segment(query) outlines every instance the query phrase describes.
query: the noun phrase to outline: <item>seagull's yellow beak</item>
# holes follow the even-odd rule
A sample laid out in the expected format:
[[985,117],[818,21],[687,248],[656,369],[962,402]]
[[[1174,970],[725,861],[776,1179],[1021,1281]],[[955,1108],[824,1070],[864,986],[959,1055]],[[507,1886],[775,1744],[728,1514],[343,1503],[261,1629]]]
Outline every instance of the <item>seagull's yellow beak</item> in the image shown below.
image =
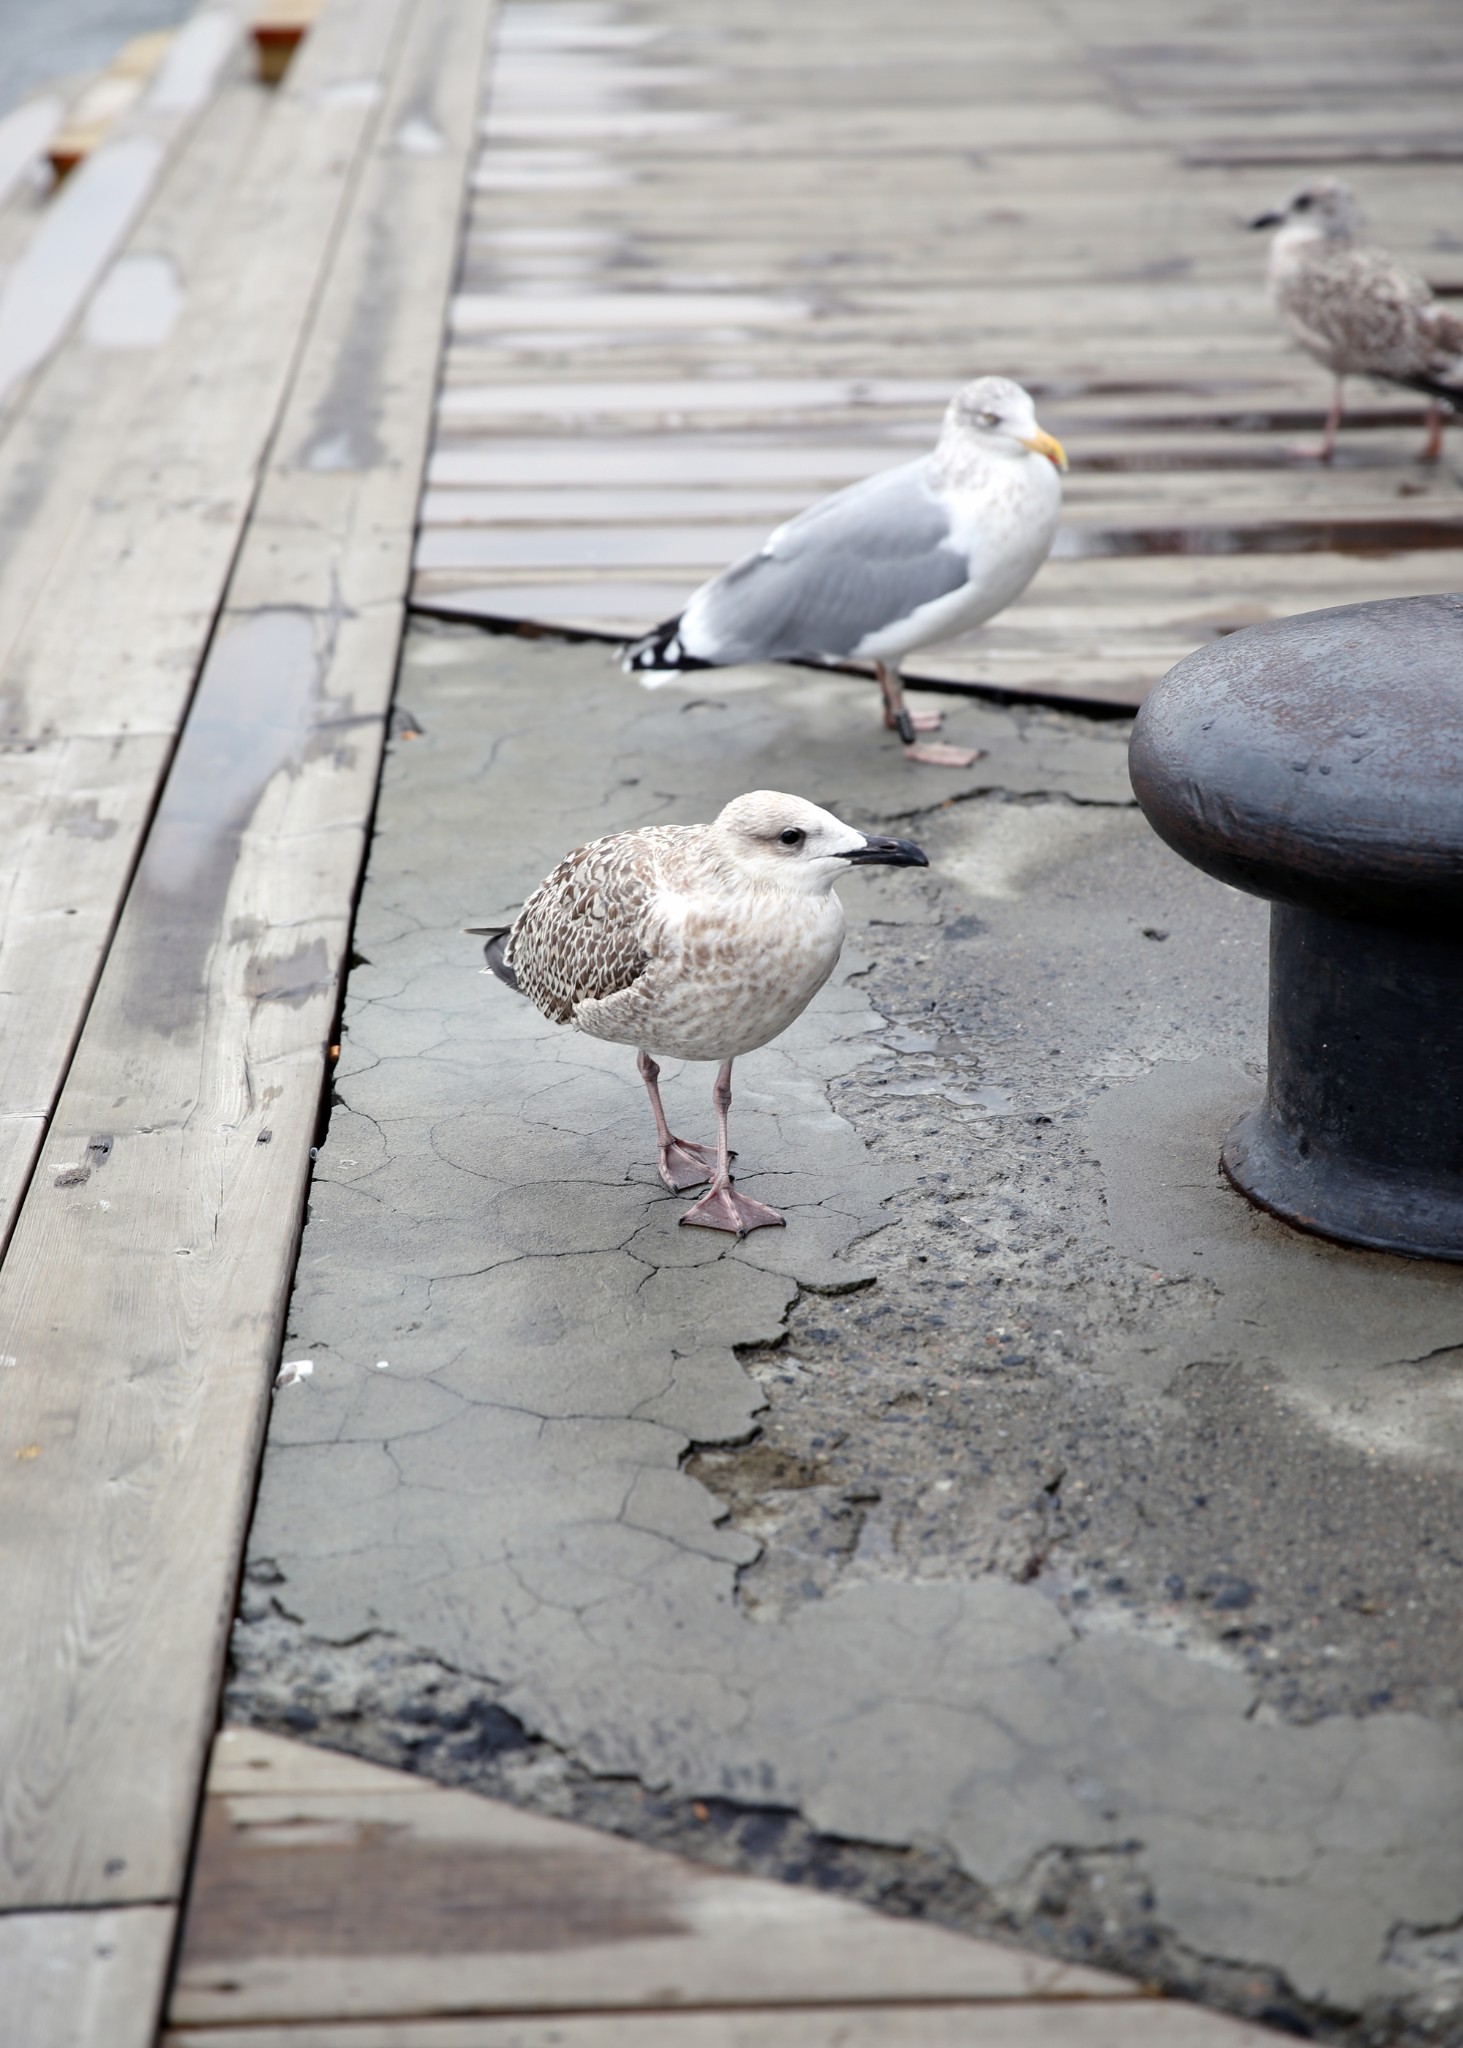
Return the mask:
[[1034,451],[1047,457],[1060,472],[1066,472],[1068,464],[1063,445],[1054,437],[1039,428],[1031,437],[1022,437],[1022,444]]

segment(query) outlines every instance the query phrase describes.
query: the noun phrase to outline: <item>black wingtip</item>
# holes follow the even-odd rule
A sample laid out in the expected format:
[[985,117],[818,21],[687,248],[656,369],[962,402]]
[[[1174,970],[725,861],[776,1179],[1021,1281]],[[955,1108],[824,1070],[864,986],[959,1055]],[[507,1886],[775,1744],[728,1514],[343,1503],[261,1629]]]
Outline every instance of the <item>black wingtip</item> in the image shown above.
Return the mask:
[[641,638],[626,644],[620,651],[621,666],[626,672],[647,671],[673,671],[703,668],[712,665],[685,652],[680,639],[681,615],[663,622]]
[[498,928],[467,928],[469,935],[486,936],[486,943],[483,950],[486,964],[494,975],[517,992],[520,988],[516,973],[506,957],[507,944],[511,935],[511,927]]
[[1463,411],[1463,385],[1456,385],[1425,375],[1393,380],[1408,388],[1446,405],[1455,413]]

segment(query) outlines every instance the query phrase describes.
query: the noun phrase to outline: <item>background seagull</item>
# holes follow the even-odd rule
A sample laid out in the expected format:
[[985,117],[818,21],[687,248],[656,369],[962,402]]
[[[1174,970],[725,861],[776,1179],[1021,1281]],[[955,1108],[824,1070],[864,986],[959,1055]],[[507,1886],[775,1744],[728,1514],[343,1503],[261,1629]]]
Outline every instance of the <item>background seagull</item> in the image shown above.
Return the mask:
[[943,766],[968,766],[980,751],[915,742],[916,730],[936,730],[940,716],[907,711],[897,665],[912,649],[959,634],[993,617],[1022,591],[1048,556],[1057,523],[1066,458],[1060,443],[1039,428],[1029,393],[1004,377],[983,377],[965,386],[949,404],[937,445],[930,454],[835,493],[775,530],[761,548],[696,590],[683,612],[625,648],[624,665],[632,671],[673,670],[753,661],[853,657],[873,659],[884,699],[886,726],[898,732],[911,759]]
[[[743,1233],[785,1221],[777,1211],[734,1191],[727,1132],[732,1059],[773,1039],[795,1020],[831,974],[841,949],[846,921],[833,885],[850,865],[929,865],[923,851],[908,841],[869,836],[800,797],[762,790],[735,798],[710,825],[655,826],[599,839],[570,853],[529,898],[512,927],[490,933],[484,954],[491,970],[551,1018],[599,1038],[635,1045],[655,1122],[661,1176],[674,1192],[711,1181],[708,1191],[679,1222]],[[713,1093],[718,1133],[717,1151],[673,1136],[661,1105],[655,1055],[719,1062]]]
[[1432,399],[1422,460],[1435,461],[1441,452],[1445,412],[1463,405],[1463,320],[1439,306],[1425,280],[1401,266],[1387,251],[1354,240],[1361,220],[1353,194],[1343,182],[1326,177],[1302,188],[1282,210],[1263,213],[1249,224],[1253,229],[1276,228],[1267,263],[1271,294],[1294,339],[1333,372],[1336,388],[1321,444],[1299,452],[1323,461],[1331,460],[1343,408],[1344,378],[1363,373],[1422,392]]

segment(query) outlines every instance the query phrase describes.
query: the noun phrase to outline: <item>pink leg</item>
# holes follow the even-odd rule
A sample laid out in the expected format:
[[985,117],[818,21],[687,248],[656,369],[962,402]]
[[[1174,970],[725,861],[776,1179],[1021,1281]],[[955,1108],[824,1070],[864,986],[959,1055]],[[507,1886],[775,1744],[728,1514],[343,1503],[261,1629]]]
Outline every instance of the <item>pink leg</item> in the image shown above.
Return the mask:
[[647,1090],[655,1123],[659,1152],[659,1171],[668,1188],[677,1193],[701,1185],[711,1179],[715,1156],[709,1147],[676,1138],[670,1131],[662,1106],[658,1085],[660,1069],[648,1053],[642,1050],[638,1055],[637,1065]]
[[884,702],[884,722],[887,729],[897,732],[904,743],[906,758],[928,765],[966,767],[982,757],[983,750],[964,748],[944,743],[915,744],[915,733],[938,731],[943,722],[943,714],[926,712],[912,713],[907,707],[898,673],[882,662],[875,662],[875,668]]
[[785,1219],[771,1207],[735,1192],[730,1169],[731,1154],[728,1148],[728,1116],[731,1100],[731,1060],[727,1060],[719,1069],[713,1091],[718,1127],[718,1156],[716,1174],[706,1194],[680,1217],[681,1224],[724,1230],[742,1236],[757,1228],[784,1224]]
[[1418,458],[1421,462],[1429,463],[1438,461],[1442,455],[1444,429],[1447,415],[1441,403],[1434,401],[1430,406],[1427,421],[1427,438]]
[[1324,427],[1321,443],[1315,446],[1305,444],[1292,446],[1288,451],[1291,455],[1300,459],[1329,463],[1333,457],[1337,435],[1343,412],[1343,380],[1339,378],[1335,382],[1333,402]]

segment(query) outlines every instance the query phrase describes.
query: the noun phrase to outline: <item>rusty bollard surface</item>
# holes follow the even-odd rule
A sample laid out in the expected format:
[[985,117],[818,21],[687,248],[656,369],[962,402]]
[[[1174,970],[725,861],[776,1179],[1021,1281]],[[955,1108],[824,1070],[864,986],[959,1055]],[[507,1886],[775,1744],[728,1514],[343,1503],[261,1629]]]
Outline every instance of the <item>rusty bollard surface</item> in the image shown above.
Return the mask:
[[1254,1201],[1296,1227],[1358,1245],[1423,1257],[1463,1260],[1463,595],[1451,594],[1345,606],[1249,628],[1185,658],[1157,686],[1138,716],[1129,753],[1132,784],[1150,824],[1175,851],[1220,880],[1272,900],[1268,1079],[1265,1100],[1227,1133],[1221,1159],[1231,1182]]

